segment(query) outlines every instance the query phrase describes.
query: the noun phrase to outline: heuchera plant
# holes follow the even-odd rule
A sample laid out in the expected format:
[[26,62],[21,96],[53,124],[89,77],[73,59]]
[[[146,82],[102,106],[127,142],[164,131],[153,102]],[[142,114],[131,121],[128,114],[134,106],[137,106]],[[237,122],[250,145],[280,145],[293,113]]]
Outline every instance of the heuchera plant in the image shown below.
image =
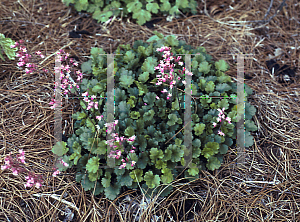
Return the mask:
[[113,16],[120,16],[122,12],[122,14],[127,17],[128,13],[132,13],[132,18],[137,20],[138,25],[142,25],[151,20],[151,14],[166,13],[172,15],[176,14],[180,14],[179,9],[184,13],[190,12],[193,14],[197,14],[197,1],[193,0],[182,0],[178,1],[160,0],[130,0],[132,1],[125,0],[121,0],[117,1],[113,0],[96,0],[62,0],[62,2],[68,6],[72,3],[77,11],[85,11],[89,13],[93,13],[93,18],[97,20],[102,22],[106,22]]
[[[68,140],[67,144],[57,146],[55,152],[59,154],[70,167],[76,166],[76,181],[81,183],[86,191],[93,190],[94,196],[103,192],[110,199],[115,199],[120,192],[121,187],[137,188],[140,183],[143,189],[148,189],[148,194],[159,191],[157,187],[166,188],[160,195],[167,195],[172,189],[171,183],[175,178],[186,177],[191,181],[199,176],[199,170],[214,170],[219,168],[223,161],[223,156],[236,141],[237,132],[235,126],[236,122],[244,120],[236,117],[238,113],[242,113],[244,109],[237,109],[236,100],[237,85],[224,72],[228,70],[229,66],[224,60],[212,61],[212,57],[208,55],[203,47],[194,48],[183,41],[179,41],[172,35],[164,37],[162,34],[155,32],[156,35],[151,37],[146,43],[139,40],[134,43],[132,49],[129,45],[120,45],[115,53],[123,56],[116,55],[114,59],[115,99],[115,129],[117,137],[114,143],[115,153],[109,154],[119,158],[115,158],[116,168],[106,168],[107,158],[106,123],[103,117],[107,117],[107,107],[102,97],[107,97],[107,58],[98,54],[106,54],[102,48],[91,48],[91,59],[81,65],[82,72],[93,73],[92,80],[83,79],[80,85],[80,92],[92,97],[94,103],[87,105],[85,101],[79,100],[83,111],[73,114],[75,133]],[[185,96],[192,96],[192,162],[187,170],[181,175],[182,169],[175,166],[184,166],[184,155],[187,151],[186,147],[182,144],[184,140],[183,128],[184,114],[184,82],[176,82],[175,87],[178,91],[170,96],[162,92],[164,87],[170,87],[169,83],[156,84],[160,82],[155,73],[158,62],[162,57],[162,52],[156,50],[162,47],[170,47],[170,55],[183,54],[199,54],[192,55],[191,70],[185,73],[192,73],[192,95]],[[253,146],[253,138],[248,131],[254,131],[258,129],[251,119],[255,112],[255,108],[246,102],[245,111],[245,147]],[[246,97],[252,93],[251,89],[246,85]],[[132,138],[129,142],[118,138]],[[222,122],[218,130],[216,126],[217,122]],[[180,66],[184,62],[177,59]],[[179,70],[173,69],[172,74]],[[224,117],[227,110],[227,118]],[[124,164],[128,159],[128,164]]]

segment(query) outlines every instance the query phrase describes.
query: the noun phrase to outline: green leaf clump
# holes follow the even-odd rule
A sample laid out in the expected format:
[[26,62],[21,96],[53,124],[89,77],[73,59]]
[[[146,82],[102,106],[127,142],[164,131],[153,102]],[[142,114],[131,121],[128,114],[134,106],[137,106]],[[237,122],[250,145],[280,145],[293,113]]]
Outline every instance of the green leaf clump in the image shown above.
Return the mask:
[[183,0],[179,1],[161,0],[134,0],[130,1],[126,0],[118,0],[120,1],[112,0],[61,0],[67,6],[74,4],[75,9],[80,12],[81,11],[85,11],[93,14],[93,18],[102,23],[106,22],[114,16],[121,16],[122,13],[126,18],[130,13],[133,19],[136,19],[137,24],[142,25],[151,20],[152,15],[164,15],[168,14],[172,16],[181,14],[180,12],[181,10],[184,14],[191,13],[195,15],[197,11],[198,4],[196,0]]
[[[203,47],[194,48],[172,35],[164,36],[160,33],[157,33],[145,42],[139,40],[130,45],[119,45],[115,53],[124,55],[114,57],[114,120],[118,120],[114,132],[125,138],[135,137],[133,142],[123,140],[115,143],[116,148],[109,148],[107,141],[108,137],[106,124],[108,111],[108,105],[105,99],[99,97],[107,97],[107,78],[108,64],[106,58],[104,50],[100,48],[92,48],[89,63],[81,68],[91,71],[92,79],[84,79],[79,86],[81,93],[88,92],[89,96],[95,96],[98,103],[98,109],[92,108],[87,110],[87,103],[80,99],[81,110],[74,114],[74,134],[68,138],[68,142],[57,143],[51,150],[68,162],[70,167],[76,164],[76,181],[81,183],[85,191],[92,191],[96,194],[104,193],[106,197],[112,200],[120,194],[122,186],[133,190],[139,186],[157,194],[160,187],[169,186],[161,195],[168,195],[172,190],[171,182],[184,177],[193,178],[199,178],[200,172],[204,170],[212,171],[220,168],[223,162],[223,156],[227,154],[229,148],[237,143],[244,143],[245,135],[245,147],[253,146],[253,136],[249,133],[256,131],[258,126],[251,120],[257,109],[247,102],[247,96],[252,93],[251,89],[246,87],[246,95],[245,109],[236,103],[237,86],[225,72],[228,68],[227,63],[222,60],[215,62]],[[193,96],[201,99],[191,99],[191,129],[185,127],[185,86],[181,81],[177,82],[176,88],[171,89],[164,85],[157,85],[159,72],[155,68],[163,58],[163,52],[155,50],[163,46],[171,47],[171,54],[193,54],[191,60]],[[231,118],[231,123],[224,119],[214,127],[213,123],[217,122],[219,110],[224,108],[224,116]],[[113,158],[108,156],[110,150],[121,150],[121,157]],[[236,123],[245,119],[245,131],[236,130]],[[130,11],[142,6],[136,1],[131,1]],[[167,93],[162,93],[163,89],[171,90],[173,96],[167,100]],[[184,174],[181,167],[185,166],[187,156],[191,159]],[[174,73],[178,76],[181,69],[175,66]],[[166,1],[162,1],[165,8],[172,8]],[[155,5],[149,5],[148,9],[153,8],[151,12],[155,11]],[[191,134],[191,138],[185,140],[185,136]],[[220,135],[218,131],[222,131],[225,135]],[[101,116],[105,117],[100,119],[95,117]],[[125,160],[126,166],[122,167]],[[184,57],[180,61],[184,62]]]

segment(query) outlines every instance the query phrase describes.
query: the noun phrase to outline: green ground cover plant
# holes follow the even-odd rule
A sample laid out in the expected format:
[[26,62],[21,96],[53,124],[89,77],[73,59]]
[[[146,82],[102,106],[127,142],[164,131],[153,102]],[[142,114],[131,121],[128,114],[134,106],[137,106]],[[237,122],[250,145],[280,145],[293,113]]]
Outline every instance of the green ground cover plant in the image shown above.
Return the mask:
[[[171,182],[180,175],[192,180],[199,177],[199,170],[214,170],[219,168],[223,161],[223,157],[236,140],[237,133],[235,123],[241,120],[237,118],[236,94],[237,86],[224,72],[228,70],[229,66],[223,59],[215,62],[202,46],[194,49],[183,41],[178,41],[175,36],[164,36],[158,32],[145,43],[139,40],[135,42],[132,48],[128,45],[120,45],[115,53],[125,56],[115,56],[114,62],[115,80],[115,128],[118,138],[110,144],[114,146],[114,152],[116,168],[99,168],[107,165],[107,143],[106,138],[107,126],[111,132],[112,126],[106,123],[107,108],[103,99],[97,97],[107,97],[107,62],[105,56],[100,56],[106,52],[100,48],[91,48],[91,60],[81,64],[82,72],[93,73],[93,78],[89,80],[83,78],[79,88],[81,94],[88,97],[80,101],[82,112],[73,113],[75,134],[69,137],[67,143],[63,142],[57,144],[53,152],[62,158],[69,166],[59,168],[60,172],[74,166],[77,170],[76,181],[81,183],[85,191],[92,190],[96,196],[103,192],[111,200],[115,199],[120,192],[121,187],[134,188],[141,187],[151,192],[158,192],[158,187],[166,188],[160,195],[168,195],[172,189]],[[177,169],[176,166],[184,166],[184,155],[187,150],[183,144],[184,136],[182,131],[184,116],[184,86],[183,82],[176,83],[176,87],[170,90],[175,96],[170,97],[163,92],[164,85],[159,83],[155,69],[163,55],[157,49],[165,46],[170,47],[172,54],[193,54],[200,53],[192,58],[192,96],[201,97],[198,101],[192,99],[192,161],[186,171],[181,175],[182,169]],[[251,119],[257,110],[246,101],[245,114],[245,147],[253,146],[253,138],[249,133],[258,129]],[[227,112],[227,117],[218,128],[216,124],[226,117],[223,112]],[[246,97],[253,92],[246,86]],[[129,142],[124,139],[120,139],[119,135],[129,139]],[[76,93],[74,87],[71,92]],[[179,69],[174,69],[175,74]]]
[[180,14],[179,9],[182,10],[183,13],[190,12],[195,15],[197,12],[197,2],[194,0],[178,0],[174,1],[164,0],[156,1],[158,0],[121,0],[117,1],[113,0],[62,0],[62,2],[68,6],[71,4],[74,4],[74,8],[78,11],[85,11],[89,13],[93,13],[93,18],[102,23],[107,21],[113,16],[120,16],[122,12],[126,17],[132,12],[132,18],[137,20],[137,24],[142,25],[151,20],[152,14],[156,14],[161,13],[172,15],[176,14]]

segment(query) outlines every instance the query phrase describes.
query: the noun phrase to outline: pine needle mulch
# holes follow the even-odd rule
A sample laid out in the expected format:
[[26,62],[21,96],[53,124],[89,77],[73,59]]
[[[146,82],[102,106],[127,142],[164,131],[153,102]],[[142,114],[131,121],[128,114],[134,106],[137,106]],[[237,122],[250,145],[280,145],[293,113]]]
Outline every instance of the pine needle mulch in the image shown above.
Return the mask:
[[[152,28],[135,24],[130,17],[114,18],[111,22],[102,25],[93,20],[89,14],[76,12],[73,8],[64,6],[59,0],[29,1],[13,1],[3,0],[0,5],[0,32],[16,41],[23,39],[31,54],[38,50],[47,56],[62,48],[80,63],[88,60],[91,47],[101,47],[107,52],[114,52],[119,44],[132,44],[136,40],[146,41],[156,30],[166,35],[177,35],[179,40],[184,40],[195,47],[202,46],[217,60],[222,58],[229,63],[231,68],[227,73],[236,82],[236,57],[231,54],[253,54],[253,59],[245,59],[245,81],[254,91],[248,101],[258,109],[253,121],[258,127],[258,131],[252,134],[254,138],[254,145],[246,150],[244,167],[236,167],[236,147],[230,148],[220,169],[212,173],[205,171],[201,172],[199,179],[190,183],[173,182],[177,189],[167,198],[154,198],[150,204],[146,204],[140,191],[126,191],[113,202],[100,195],[95,197],[89,192],[85,192],[74,178],[75,169],[71,169],[55,178],[51,176],[54,157],[51,151],[54,141],[54,113],[49,104],[54,93],[54,56],[47,57],[46,61],[39,60],[40,66],[48,68],[52,73],[37,72],[33,74],[26,74],[16,66],[17,61],[6,60],[0,64],[0,159],[4,165],[4,156],[10,152],[17,154],[19,149],[25,150],[27,170],[44,175],[44,184],[40,189],[32,188],[24,188],[25,175],[14,176],[10,170],[1,171],[0,178],[0,221],[158,221],[300,221],[299,209],[300,199],[300,121],[299,109],[300,23],[299,15],[300,7],[298,0],[287,1],[285,8],[280,0],[270,1],[223,1],[221,5],[218,1],[199,1],[198,15],[184,15],[169,22],[162,16],[155,19],[162,19]],[[68,135],[73,133],[71,114],[79,110],[79,102],[75,99],[69,99],[67,105],[63,99],[63,128]],[[290,74],[294,68],[295,75],[285,76],[283,69],[280,73],[267,69],[266,60],[275,59],[280,66],[291,67]],[[91,35],[84,35],[80,38],[69,38],[69,33],[73,30],[87,30]]]

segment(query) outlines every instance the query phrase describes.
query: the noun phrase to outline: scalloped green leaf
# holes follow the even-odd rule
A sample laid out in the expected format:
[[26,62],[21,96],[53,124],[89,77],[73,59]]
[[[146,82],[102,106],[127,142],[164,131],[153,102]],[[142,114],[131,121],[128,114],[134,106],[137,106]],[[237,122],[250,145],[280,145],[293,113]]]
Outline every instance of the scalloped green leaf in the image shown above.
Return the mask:
[[167,12],[171,9],[171,5],[169,1],[167,0],[160,0],[162,4],[160,6],[160,10],[162,11],[166,11]]
[[87,165],[86,163],[86,168],[88,172],[96,173],[99,167],[99,162],[100,158],[98,157],[93,157],[89,159]]
[[67,147],[66,146],[67,143],[62,141],[60,141],[56,143],[57,144],[53,146],[52,151],[55,154],[59,156],[63,156],[65,154],[69,151],[69,148]]
[[133,180],[133,182],[142,182],[143,180],[143,170],[139,169],[136,169],[129,173],[130,176]]
[[123,69],[120,75],[121,75],[120,80],[120,86],[127,88],[128,88],[133,84],[134,80],[132,76],[132,71],[130,71]]
[[132,186],[133,179],[130,177],[129,173],[128,173],[121,175],[117,176],[117,180],[120,185],[121,186],[125,186],[129,187]]
[[207,164],[206,165],[206,166],[208,169],[214,171],[212,170],[219,169],[221,165],[221,164],[219,160],[218,161],[217,157],[210,157],[208,160]]
[[256,112],[256,108],[248,102],[246,102],[245,105],[245,118],[250,120],[254,116]]
[[215,85],[213,81],[210,81],[206,84],[205,91],[209,93],[214,91]]
[[163,159],[164,155],[162,150],[158,150],[157,148],[151,148],[150,151],[150,156],[151,162],[155,163],[157,161],[155,160],[162,159]]
[[167,167],[167,163],[161,160],[157,160],[155,164],[155,167],[158,169],[162,169]]
[[142,69],[143,72],[147,72],[153,74],[154,74],[155,70],[154,69],[157,64],[157,59],[154,57],[155,58],[151,57],[147,57],[143,64],[141,69]]
[[198,175],[199,174],[199,170],[198,166],[194,163],[191,163],[188,170],[189,175],[194,176]]
[[193,131],[194,130],[195,131],[195,135],[199,136],[200,135],[202,134],[204,130],[206,125],[202,123],[197,123],[194,127]]
[[208,74],[210,71],[211,65],[208,65],[210,64],[206,61],[202,61],[204,62],[201,62],[199,66],[198,71],[204,73],[204,74]]
[[132,60],[136,59],[135,58],[135,55],[132,51],[128,51],[125,53],[124,60],[128,65]]
[[134,112],[130,112],[130,118],[133,119],[138,119],[140,117],[140,113],[137,111],[132,111]]
[[147,3],[146,8],[147,10],[153,12],[151,13],[157,14],[158,13],[159,5],[156,3]]
[[146,21],[150,21],[151,19],[151,14],[150,12],[143,9],[134,11],[132,18],[137,19],[137,24],[142,25],[146,23]]
[[108,187],[104,189],[105,193],[105,195],[108,199],[113,200],[115,200],[118,195],[120,194],[120,190],[121,186],[117,183],[112,185],[111,185]]
[[181,149],[177,146],[172,144],[170,145],[169,145],[167,149],[171,151],[172,152],[171,157],[171,161],[174,162],[179,162],[181,160],[181,156],[182,158],[184,154],[184,150]]
[[154,188],[160,185],[160,183],[161,179],[160,179],[159,175],[154,175],[152,171],[149,171],[145,173],[144,180],[145,180],[148,187],[150,188]]
[[229,103],[227,99],[221,99],[218,103],[218,108],[222,109],[223,108],[228,109],[229,107]]
[[142,7],[142,3],[141,3],[137,0],[133,1],[132,2],[127,4],[127,8],[128,12],[134,12],[140,10]]
[[216,69],[224,72],[228,70],[229,68],[228,62],[227,64],[224,60],[220,60],[216,62],[215,63],[215,67]]
[[149,121],[152,120],[155,114],[154,109],[153,111],[152,109],[144,113],[143,118],[145,121]]
[[245,122],[245,126],[246,130],[251,131],[257,131],[258,128],[257,127],[254,122],[250,120],[246,120]]
[[202,151],[203,156],[208,159],[209,158],[215,154],[217,154],[219,151],[219,143],[215,142],[209,142],[205,144],[205,146]]
[[138,80],[143,83],[145,83],[149,78],[149,72],[143,72],[143,73],[139,75]]
[[228,151],[228,146],[225,144],[221,144],[219,150],[220,154],[226,154]]
[[105,178],[104,176],[101,180],[101,183],[105,189],[106,188],[109,187],[111,184],[111,174],[109,172],[105,172]]
[[164,168],[160,171],[164,174],[162,175],[161,176],[161,180],[163,184],[168,184],[172,182],[173,180],[173,175],[171,171],[171,169],[165,168]]

